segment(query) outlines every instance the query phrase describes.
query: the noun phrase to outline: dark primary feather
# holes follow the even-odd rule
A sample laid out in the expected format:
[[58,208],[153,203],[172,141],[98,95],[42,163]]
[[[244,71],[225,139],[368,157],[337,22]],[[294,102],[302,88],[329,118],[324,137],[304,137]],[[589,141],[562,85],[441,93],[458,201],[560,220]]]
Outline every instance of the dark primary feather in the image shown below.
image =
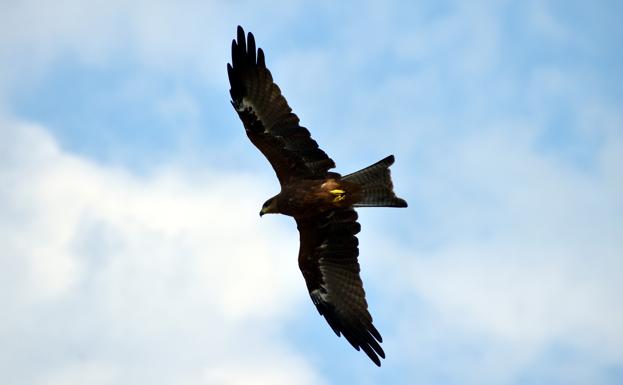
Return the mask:
[[270,71],[266,68],[264,54],[261,48],[256,50],[254,35],[249,33],[246,37],[243,29],[239,26],[237,32],[237,39],[232,41],[232,63],[227,66],[231,89],[230,93],[233,105],[244,124],[247,135],[252,142],[268,159],[276,173],[281,185],[293,179],[324,177],[329,169],[335,167],[334,163],[311,137],[307,129],[299,125],[299,119],[291,110],[277,85],[273,81]]
[[359,275],[358,252],[358,240],[355,235],[361,230],[357,218],[357,213],[352,209],[340,209],[309,218],[296,218],[300,236],[299,265],[307,284],[310,295],[320,314],[324,316],[331,327],[338,336],[343,335],[355,349],[364,351],[376,365],[380,366],[380,357],[385,359],[385,354],[379,343],[382,342],[382,337],[373,325],[371,316],[368,311],[362,282]]

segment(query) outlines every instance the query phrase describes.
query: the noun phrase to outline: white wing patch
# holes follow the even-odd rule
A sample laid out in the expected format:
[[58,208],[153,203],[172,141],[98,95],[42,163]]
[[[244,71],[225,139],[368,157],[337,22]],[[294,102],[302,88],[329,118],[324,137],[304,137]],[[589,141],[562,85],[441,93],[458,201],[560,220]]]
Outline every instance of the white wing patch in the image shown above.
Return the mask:
[[254,113],[255,115],[255,110],[253,105],[250,100],[246,97],[243,97],[242,101],[241,101],[237,107],[237,111],[241,112],[247,109],[248,109]]
[[[256,109],[254,105],[250,100],[249,98],[245,97],[243,97],[242,101],[235,107],[238,112],[248,111],[252,114],[260,121],[262,120],[260,116],[258,114]],[[265,126],[264,130],[264,134],[268,133],[268,132]]]
[[318,250],[323,250],[327,248],[328,246],[328,240],[325,239],[322,243],[322,244],[317,247]]
[[311,294],[312,301],[317,305],[316,300],[319,299],[324,303],[328,303],[328,294],[324,286],[321,286],[321,288],[313,290],[310,294]]

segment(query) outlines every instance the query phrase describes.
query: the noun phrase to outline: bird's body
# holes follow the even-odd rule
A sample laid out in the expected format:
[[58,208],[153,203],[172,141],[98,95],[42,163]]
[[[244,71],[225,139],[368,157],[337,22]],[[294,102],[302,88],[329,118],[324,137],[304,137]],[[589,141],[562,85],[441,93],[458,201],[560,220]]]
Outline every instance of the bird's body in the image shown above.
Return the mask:
[[277,174],[281,187],[280,193],[265,202],[259,214],[276,213],[292,216],[296,221],[300,237],[298,263],[313,303],[337,335],[342,335],[358,350],[362,349],[378,366],[385,354],[380,345],[382,337],[372,323],[359,273],[357,232],[361,231],[355,207],[406,207],[407,203],[394,194],[389,168],[395,157],[390,156],[366,168],[345,176],[329,171],[336,165],[311,137],[307,129],[299,125],[299,119],[291,110],[277,85],[273,82],[271,73],[266,67],[263,49],[256,49],[254,36],[250,33],[246,36],[242,28],[238,26],[237,39],[232,42],[232,64],[227,64],[232,103],[244,125],[246,133],[253,144],[264,154]]
[[326,211],[334,209],[350,207],[356,203],[360,197],[361,188],[356,184],[345,181],[341,181],[338,177],[330,177],[325,179],[302,180],[284,186],[279,194],[274,197],[277,209],[273,213],[278,213],[298,218],[303,218],[312,217]]

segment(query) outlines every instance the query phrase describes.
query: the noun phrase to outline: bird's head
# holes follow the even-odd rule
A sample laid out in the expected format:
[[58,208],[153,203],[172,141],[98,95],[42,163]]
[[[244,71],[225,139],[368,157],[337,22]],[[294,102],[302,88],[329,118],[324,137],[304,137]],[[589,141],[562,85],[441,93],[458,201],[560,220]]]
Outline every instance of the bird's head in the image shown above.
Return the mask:
[[269,199],[264,203],[260,212],[260,217],[264,215],[265,214],[275,213],[279,213],[276,196]]

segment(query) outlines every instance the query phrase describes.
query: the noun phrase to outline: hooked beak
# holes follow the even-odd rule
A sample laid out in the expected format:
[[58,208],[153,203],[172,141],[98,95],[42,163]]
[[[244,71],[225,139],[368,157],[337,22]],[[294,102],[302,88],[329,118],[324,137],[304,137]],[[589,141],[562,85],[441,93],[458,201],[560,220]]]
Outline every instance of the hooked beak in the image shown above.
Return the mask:
[[259,214],[261,218],[264,214],[266,214],[266,210],[263,208],[262,208]]

